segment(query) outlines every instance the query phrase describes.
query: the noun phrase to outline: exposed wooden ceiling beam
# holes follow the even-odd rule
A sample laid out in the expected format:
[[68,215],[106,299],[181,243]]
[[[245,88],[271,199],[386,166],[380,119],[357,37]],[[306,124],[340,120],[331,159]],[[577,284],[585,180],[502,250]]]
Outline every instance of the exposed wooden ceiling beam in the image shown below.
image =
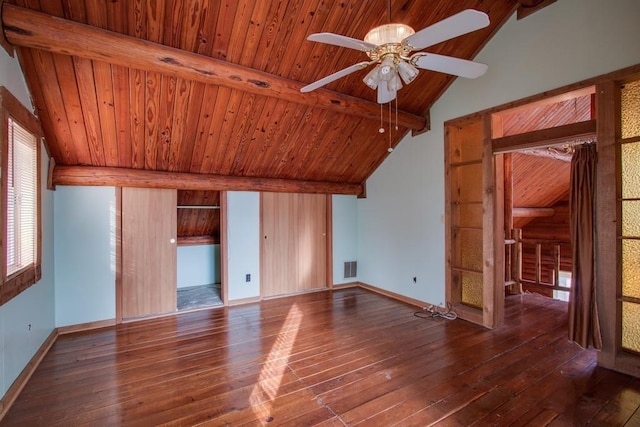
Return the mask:
[[[376,103],[325,89],[302,94],[299,90],[304,84],[243,66],[129,36],[12,5],[2,3],[2,24],[5,37],[13,45],[80,57],[143,70],[148,70],[204,83],[223,86],[264,96],[273,97],[301,104],[374,120],[380,120],[380,106]],[[426,118],[398,110],[398,124],[409,129],[422,130],[426,125]]]
[[555,212],[554,208],[529,207],[514,207],[512,211],[513,218],[529,218],[550,217],[554,216]]
[[495,154],[554,145],[565,143],[573,139],[595,137],[596,133],[596,119],[561,126],[497,138],[492,139],[492,145],[493,153]]
[[229,176],[187,173],[120,168],[79,166],[63,166],[57,165],[53,170],[52,181],[54,185],[81,185],[179,189],[177,190],[256,191],[306,193],[359,195],[363,193],[363,185],[357,184],[266,178]]

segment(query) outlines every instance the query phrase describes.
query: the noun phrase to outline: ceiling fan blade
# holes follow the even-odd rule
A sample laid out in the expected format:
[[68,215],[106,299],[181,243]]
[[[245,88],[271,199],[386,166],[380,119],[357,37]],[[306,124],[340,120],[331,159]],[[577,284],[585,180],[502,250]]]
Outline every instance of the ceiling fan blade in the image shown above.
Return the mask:
[[378,47],[377,45],[360,40],[328,32],[318,33],[309,35],[307,39],[311,41],[333,45],[343,47],[359,50],[365,52],[370,51]]
[[341,78],[355,72],[365,68],[373,62],[365,61],[353,65],[323,78],[301,88],[300,91],[304,93],[312,91]]
[[490,22],[487,14],[473,9],[468,9],[436,23],[419,31],[403,40],[403,44],[410,46],[414,51],[419,50],[488,26]]
[[412,61],[419,68],[445,73],[467,78],[476,78],[481,76],[486,73],[488,66],[484,64],[463,59],[441,55],[428,53],[429,54],[417,54]]
[[388,89],[388,85],[386,81],[378,83],[377,92],[377,102],[380,104],[384,104],[390,102],[396,98],[396,90],[391,91]]

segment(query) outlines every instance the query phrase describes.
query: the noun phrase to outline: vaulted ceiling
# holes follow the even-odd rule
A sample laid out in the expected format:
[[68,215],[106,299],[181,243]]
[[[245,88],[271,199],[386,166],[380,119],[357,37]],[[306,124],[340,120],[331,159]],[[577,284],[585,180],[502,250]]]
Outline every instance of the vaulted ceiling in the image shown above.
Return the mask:
[[[454,79],[449,75],[422,70],[416,80],[398,92],[398,130],[388,128],[388,106],[382,108],[386,132],[380,134],[380,107],[375,101],[375,93],[361,82],[367,70],[360,71],[305,95],[298,91],[304,85],[368,58],[360,51],[306,41],[310,33],[331,32],[361,39],[370,29],[387,22],[387,1],[307,0],[240,1],[169,0],[147,1],[134,0],[7,0],[3,5],[2,21],[5,38],[16,47],[46,138],[50,154],[55,160],[54,178],[60,183],[128,185],[165,181],[156,185],[195,190],[254,189],[360,194],[366,180],[407,132],[428,130],[428,110]],[[517,0],[432,0],[392,0],[391,18],[419,30],[470,7],[488,13],[491,22],[488,27],[433,46],[425,51],[471,60],[518,6]],[[397,120],[393,109],[390,119]]]

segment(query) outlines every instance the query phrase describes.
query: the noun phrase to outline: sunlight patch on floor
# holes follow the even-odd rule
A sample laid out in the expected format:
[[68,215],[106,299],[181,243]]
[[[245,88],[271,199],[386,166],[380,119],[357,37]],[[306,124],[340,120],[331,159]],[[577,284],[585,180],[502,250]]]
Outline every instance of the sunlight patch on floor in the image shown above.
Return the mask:
[[249,398],[249,402],[257,419],[265,421],[269,418],[273,400],[277,397],[281,382],[303,317],[303,313],[299,309],[295,303],[290,309],[267,358],[262,368],[257,382],[255,385]]

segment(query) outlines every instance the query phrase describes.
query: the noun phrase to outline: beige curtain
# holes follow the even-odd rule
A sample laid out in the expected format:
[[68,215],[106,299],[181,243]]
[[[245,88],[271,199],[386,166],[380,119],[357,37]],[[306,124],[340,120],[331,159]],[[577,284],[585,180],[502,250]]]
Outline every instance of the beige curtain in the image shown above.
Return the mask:
[[594,260],[594,218],[597,152],[595,144],[586,144],[576,148],[571,163],[570,198],[570,221],[573,262],[572,279],[569,306],[569,339],[584,348],[591,346],[597,349],[602,349],[602,342],[596,302]]

